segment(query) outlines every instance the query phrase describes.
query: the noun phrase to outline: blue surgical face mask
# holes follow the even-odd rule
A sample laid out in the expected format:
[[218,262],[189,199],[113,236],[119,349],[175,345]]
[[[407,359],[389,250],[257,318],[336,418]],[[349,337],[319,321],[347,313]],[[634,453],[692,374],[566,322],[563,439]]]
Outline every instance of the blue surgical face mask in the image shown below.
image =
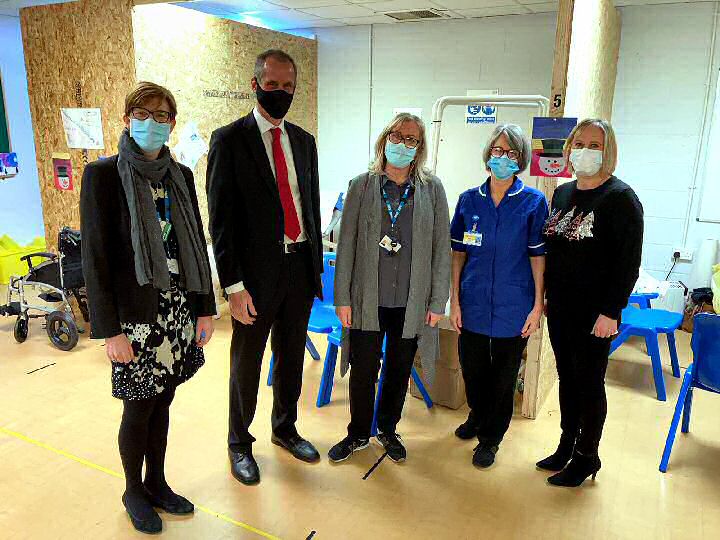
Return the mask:
[[505,180],[513,177],[515,173],[519,171],[519,167],[517,163],[506,156],[500,157],[493,157],[486,163],[496,178],[501,180]]
[[417,148],[407,148],[404,143],[393,143],[387,140],[385,148],[385,155],[389,163],[394,166],[400,168],[408,167],[413,161],[416,155]]
[[154,152],[161,149],[169,139],[172,125],[169,123],[157,123],[154,119],[150,118],[141,121],[134,118],[131,120],[130,135],[142,150],[146,152]]

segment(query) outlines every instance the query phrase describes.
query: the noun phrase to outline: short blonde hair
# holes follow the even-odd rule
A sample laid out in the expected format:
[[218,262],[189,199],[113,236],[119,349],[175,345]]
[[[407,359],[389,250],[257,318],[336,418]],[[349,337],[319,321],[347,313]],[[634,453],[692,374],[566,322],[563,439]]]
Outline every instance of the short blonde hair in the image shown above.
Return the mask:
[[417,148],[415,157],[410,167],[409,175],[413,180],[423,182],[428,180],[430,173],[425,167],[425,163],[427,158],[427,152],[426,129],[423,121],[417,116],[407,113],[400,113],[386,126],[378,138],[375,145],[375,155],[369,169],[373,173],[381,175],[384,173],[387,163],[387,159],[385,155],[385,148],[386,142],[391,132],[396,131],[400,126],[406,122],[413,122],[418,126],[420,133],[420,142]]
[[172,93],[166,88],[155,83],[143,81],[138,83],[134,90],[127,95],[125,101],[125,115],[129,117],[134,107],[143,107],[149,100],[158,99],[165,99],[168,104],[173,120],[177,114],[177,106],[176,101]]
[[617,165],[617,144],[614,130],[609,122],[603,119],[592,118],[583,120],[577,124],[568,137],[564,145],[563,154],[568,165],[568,169],[573,173],[572,165],[569,159],[569,156],[574,144],[574,138],[582,132],[586,128],[592,126],[600,128],[604,134],[604,145],[602,165],[600,171],[609,175],[613,174]]

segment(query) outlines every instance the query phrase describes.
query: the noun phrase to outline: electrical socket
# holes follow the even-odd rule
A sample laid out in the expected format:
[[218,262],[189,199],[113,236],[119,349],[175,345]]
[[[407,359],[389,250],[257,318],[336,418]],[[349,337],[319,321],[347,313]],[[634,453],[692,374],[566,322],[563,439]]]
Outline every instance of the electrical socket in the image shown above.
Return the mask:
[[679,253],[678,261],[692,262],[693,256],[693,250],[689,248],[683,247],[675,247],[672,254],[674,259],[674,255]]

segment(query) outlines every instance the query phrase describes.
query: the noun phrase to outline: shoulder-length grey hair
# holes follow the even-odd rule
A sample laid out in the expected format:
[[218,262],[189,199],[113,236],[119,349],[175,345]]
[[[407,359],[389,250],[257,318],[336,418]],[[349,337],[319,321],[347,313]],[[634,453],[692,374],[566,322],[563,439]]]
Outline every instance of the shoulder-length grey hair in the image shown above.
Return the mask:
[[491,149],[495,146],[498,139],[503,135],[505,135],[511,148],[519,153],[518,162],[519,169],[518,173],[522,172],[526,169],[530,162],[531,156],[531,146],[529,141],[519,126],[514,124],[501,124],[496,127],[489,138],[483,151],[483,159],[486,165],[486,170],[490,170],[487,164],[491,157]]
[[374,158],[369,167],[369,172],[377,174],[384,174],[387,163],[385,152],[385,145],[390,133],[397,130],[400,126],[406,122],[413,122],[418,126],[420,133],[420,142],[417,148],[415,157],[410,167],[409,175],[414,181],[425,182],[430,178],[430,171],[425,168],[425,164],[427,159],[427,149],[426,130],[423,120],[417,116],[407,113],[400,113],[386,126],[376,141]]

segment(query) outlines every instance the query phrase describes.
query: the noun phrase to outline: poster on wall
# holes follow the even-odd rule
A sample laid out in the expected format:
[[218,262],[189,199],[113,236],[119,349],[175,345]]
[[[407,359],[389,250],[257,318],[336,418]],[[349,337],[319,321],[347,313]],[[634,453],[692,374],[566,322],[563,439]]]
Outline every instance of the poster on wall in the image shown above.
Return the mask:
[[16,153],[0,153],[0,179],[10,178],[17,175],[19,171],[19,165],[17,155]]
[[467,106],[465,115],[466,121],[466,125],[476,125],[497,124],[497,108],[495,105],[481,104],[472,104]]
[[208,152],[209,148],[207,142],[203,139],[195,122],[190,122],[184,126],[179,138],[179,142],[172,150],[177,160],[178,161],[194,171],[200,159]]
[[535,117],[533,121],[532,138],[532,154],[530,175],[534,176],[562,178],[570,178],[571,174],[567,171],[567,164],[563,154],[563,149],[566,139],[577,124],[577,118],[563,118]]
[[54,181],[55,188],[61,191],[71,191],[74,189],[71,157],[68,153],[53,153],[52,158]]
[[104,141],[103,136],[101,112],[99,108],[61,108],[61,115],[67,143],[68,147],[72,149],[104,149]]

